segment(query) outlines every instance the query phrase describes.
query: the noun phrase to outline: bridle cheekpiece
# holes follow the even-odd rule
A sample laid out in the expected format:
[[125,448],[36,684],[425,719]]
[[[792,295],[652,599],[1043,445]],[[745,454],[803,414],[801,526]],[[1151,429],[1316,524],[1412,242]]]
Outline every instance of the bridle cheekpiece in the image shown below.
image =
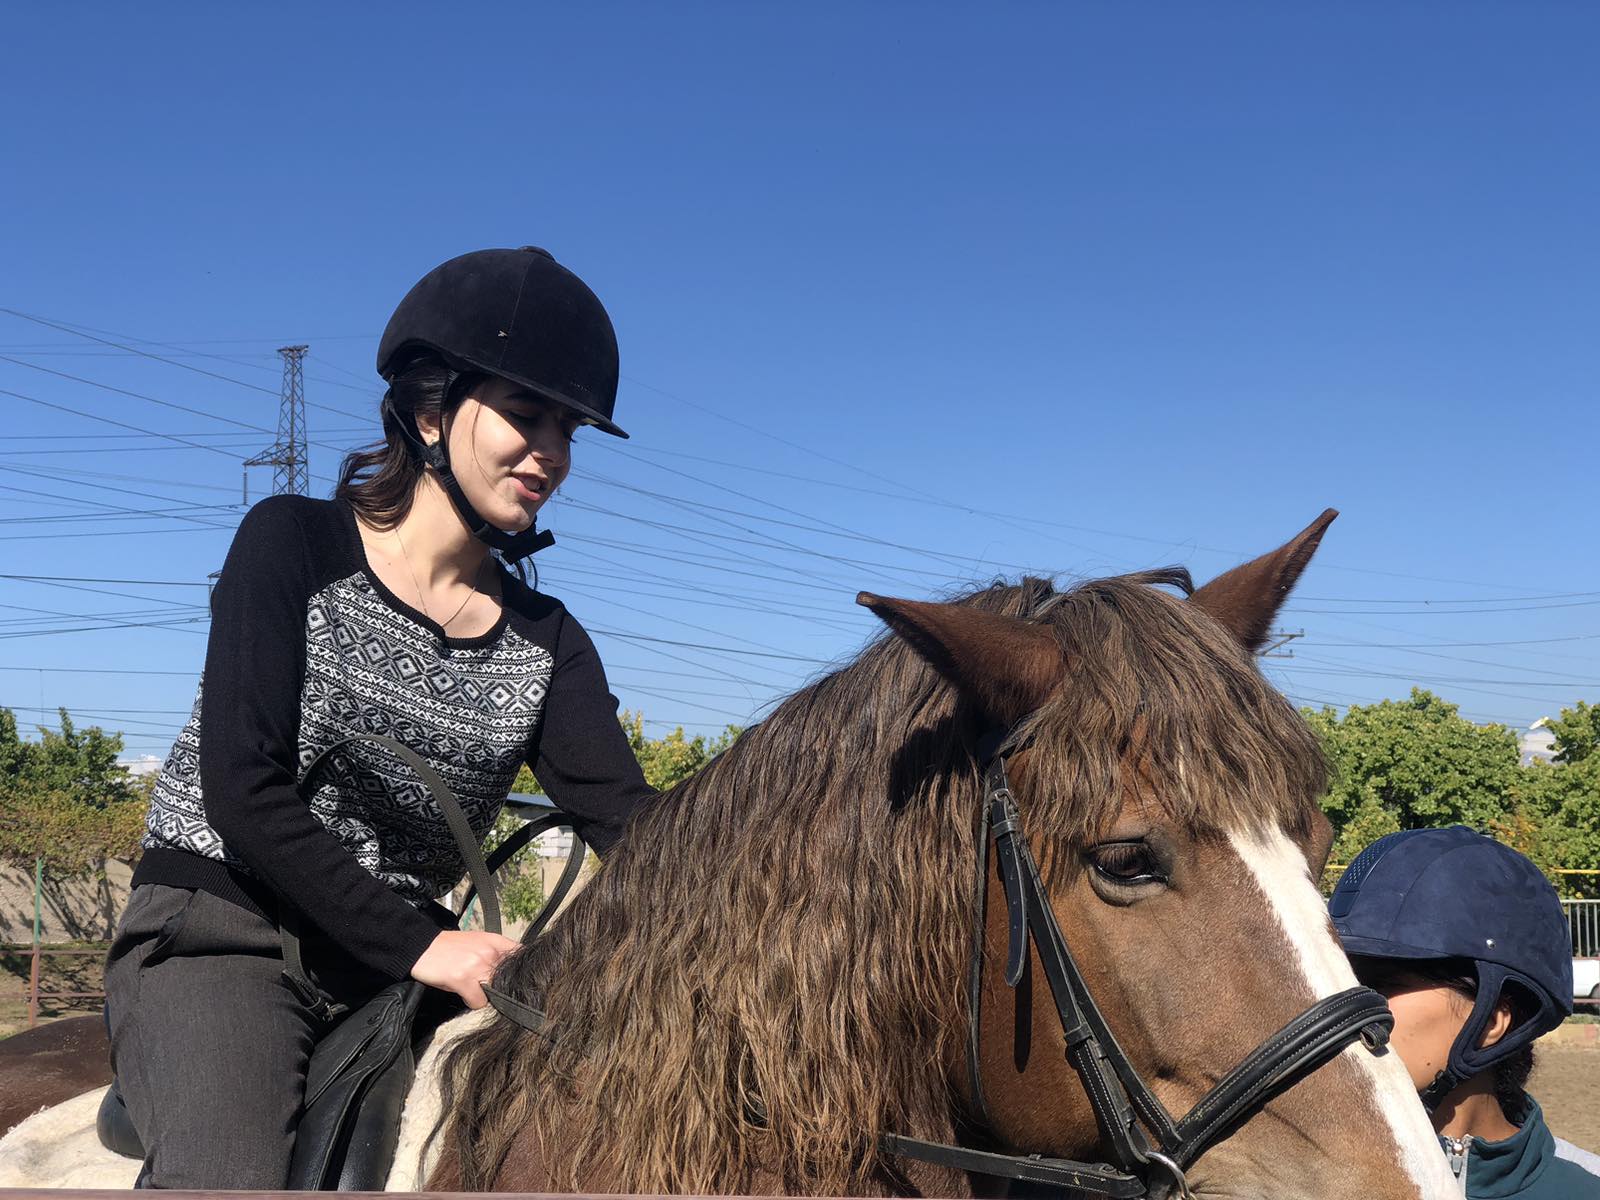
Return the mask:
[[1080,1196],[1160,1200],[1191,1195],[1185,1172],[1206,1149],[1234,1131],[1275,1096],[1325,1064],[1358,1040],[1375,1052],[1386,1044],[1394,1020],[1383,995],[1360,986],[1320,999],[1253,1050],[1180,1119],[1175,1119],[1147,1084],[1117,1042],[1083,978],[1053,912],[1023,830],[1019,808],[1006,775],[1007,758],[1023,743],[1022,726],[989,731],[977,746],[985,787],[977,834],[976,911],[969,985],[968,1065],[974,1117],[992,1134],[996,1127],[985,1101],[980,1070],[980,1007],[991,839],[1007,904],[1006,984],[1016,989],[1027,967],[1030,937],[1057,1009],[1069,1060],[1093,1108],[1111,1162],[1093,1163],[1036,1155],[997,1153],[889,1134],[879,1139],[883,1151],[964,1171],[1058,1187]]

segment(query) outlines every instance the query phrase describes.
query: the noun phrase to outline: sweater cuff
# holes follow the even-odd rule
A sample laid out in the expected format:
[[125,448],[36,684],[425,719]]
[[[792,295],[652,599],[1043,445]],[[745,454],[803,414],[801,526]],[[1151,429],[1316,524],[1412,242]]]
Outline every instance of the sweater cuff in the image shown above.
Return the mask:
[[455,927],[447,922],[449,917],[447,910],[439,909],[442,916],[435,916],[430,910],[440,907],[435,905],[421,911],[407,905],[409,916],[404,919],[402,928],[395,930],[392,937],[384,939],[390,947],[390,954],[379,964],[386,973],[397,979],[410,979],[411,969],[441,931]]

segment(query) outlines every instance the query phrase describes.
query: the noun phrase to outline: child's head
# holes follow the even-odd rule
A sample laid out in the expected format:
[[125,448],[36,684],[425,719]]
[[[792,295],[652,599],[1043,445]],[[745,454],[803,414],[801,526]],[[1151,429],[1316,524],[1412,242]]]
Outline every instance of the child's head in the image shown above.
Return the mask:
[[1490,1071],[1503,1107],[1513,1108],[1531,1068],[1531,1042],[1570,1015],[1572,1002],[1571,936],[1556,893],[1530,859],[1463,826],[1444,829],[1407,831],[1386,836],[1362,851],[1345,871],[1330,901],[1330,916],[1361,981],[1389,996],[1396,1019],[1393,1041],[1430,1109],[1459,1084]]
[[[1396,1020],[1390,1043],[1407,1067],[1419,1092],[1425,1091],[1448,1065],[1451,1050],[1474,1011],[1479,989],[1475,964],[1467,958],[1393,959],[1353,956],[1351,960],[1358,981],[1386,995]],[[1506,984],[1478,1040],[1478,1048],[1487,1050],[1502,1041],[1510,1030],[1537,1018],[1539,1005],[1521,986]],[[1525,1044],[1492,1062],[1493,1090],[1503,1110],[1514,1113],[1533,1067],[1533,1047]]]

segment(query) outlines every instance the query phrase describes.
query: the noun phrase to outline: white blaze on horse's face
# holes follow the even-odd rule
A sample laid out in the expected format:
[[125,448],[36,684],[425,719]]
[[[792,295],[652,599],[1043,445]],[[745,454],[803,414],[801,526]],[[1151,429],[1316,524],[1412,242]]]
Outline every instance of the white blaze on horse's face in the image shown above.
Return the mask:
[[[1267,830],[1232,834],[1232,846],[1262,892],[1285,935],[1316,1000],[1358,985],[1334,934],[1323,900],[1311,880],[1304,852],[1276,827]],[[1373,1110],[1372,1134],[1375,1142],[1387,1135],[1393,1141],[1393,1151],[1424,1200],[1459,1196],[1459,1191],[1404,1065],[1394,1052],[1376,1056],[1357,1041],[1341,1054],[1370,1085]],[[1327,1194],[1324,1187],[1313,1194]]]

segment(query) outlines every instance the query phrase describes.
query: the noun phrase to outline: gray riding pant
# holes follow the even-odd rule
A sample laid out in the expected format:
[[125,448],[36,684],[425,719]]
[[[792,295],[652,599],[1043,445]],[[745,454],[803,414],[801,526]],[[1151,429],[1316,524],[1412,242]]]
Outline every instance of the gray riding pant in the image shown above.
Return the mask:
[[[286,1186],[311,1050],[324,1028],[284,980],[280,934],[273,922],[208,892],[145,883],[134,890],[108,955],[105,984],[114,1073],[147,1155],[139,1186],[173,1189],[282,1189]],[[358,1004],[366,996],[345,996]]]

